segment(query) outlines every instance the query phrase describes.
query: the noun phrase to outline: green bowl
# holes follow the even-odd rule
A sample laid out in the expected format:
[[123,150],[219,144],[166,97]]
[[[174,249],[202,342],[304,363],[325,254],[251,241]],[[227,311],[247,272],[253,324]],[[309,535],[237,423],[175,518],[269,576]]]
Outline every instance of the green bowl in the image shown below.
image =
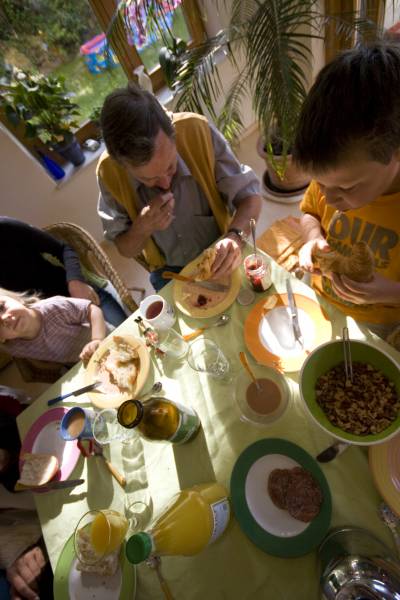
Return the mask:
[[[348,433],[331,423],[322,409],[317,403],[315,389],[316,382],[319,376],[325,373],[330,369],[343,361],[343,342],[339,340],[320,345],[308,356],[302,367],[300,374],[300,394],[311,417],[323,430],[340,440],[353,444],[369,446],[383,442],[394,436],[400,430],[400,412],[391,425],[378,434],[360,435]],[[389,379],[395,383],[397,392],[400,396],[400,367],[388,354],[365,342],[350,340],[351,356],[353,361],[368,363],[382,371]]]

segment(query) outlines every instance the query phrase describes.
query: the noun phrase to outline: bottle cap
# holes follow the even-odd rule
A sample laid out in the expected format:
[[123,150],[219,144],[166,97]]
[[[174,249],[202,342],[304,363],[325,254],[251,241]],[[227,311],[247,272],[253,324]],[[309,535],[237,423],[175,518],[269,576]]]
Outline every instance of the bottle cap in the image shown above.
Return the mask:
[[152,550],[152,542],[151,538],[149,534],[145,532],[140,532],[130,537],[126,544],[125,552],[127,557],[130,562],[134,564],[138,564],[142,562],[148,558]]

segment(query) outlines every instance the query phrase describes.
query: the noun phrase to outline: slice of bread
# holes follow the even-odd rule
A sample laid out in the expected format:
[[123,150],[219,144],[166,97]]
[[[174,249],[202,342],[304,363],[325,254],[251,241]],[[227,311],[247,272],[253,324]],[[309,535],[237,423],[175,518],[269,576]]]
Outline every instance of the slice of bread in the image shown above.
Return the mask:
[[23,463],[19,480],[17,481],[15,490],[28,487],[38,487],[44,485],[55,476],[59,468],[59,461],[55,456],[47,454],[39,454],[25,453],[22,457]]

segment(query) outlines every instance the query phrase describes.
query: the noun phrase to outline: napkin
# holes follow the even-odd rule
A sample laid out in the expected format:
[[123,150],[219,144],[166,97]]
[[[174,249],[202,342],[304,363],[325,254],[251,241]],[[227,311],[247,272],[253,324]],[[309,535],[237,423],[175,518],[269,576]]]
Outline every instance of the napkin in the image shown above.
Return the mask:
[[291,216],[290,216],[273,223],[257,240],[257,247],[264,251],[270,256],[281,266],[289,271],[295,270],[298,265],[298,251],[304,243],[299,219]]

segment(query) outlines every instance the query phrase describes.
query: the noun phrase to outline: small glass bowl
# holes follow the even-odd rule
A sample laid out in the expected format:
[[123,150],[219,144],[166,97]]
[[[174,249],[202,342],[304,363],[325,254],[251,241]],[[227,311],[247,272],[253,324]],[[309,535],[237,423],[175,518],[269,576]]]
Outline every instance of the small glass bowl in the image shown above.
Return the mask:
[[278,387],[280,394],[280,400],[278,405],[274,410],[266,412],[257,412],[247,401],[247,391],[250,385],[253,383],[246,371],[242,369],[237,378],[236,383],[236,401],[241,414],[241,420],[252,424],[259,427],[263,427],[268,426],[276,422],[284,413],[287,408],[291,394],[290,388],[284,376],[274,369],[266,366],[251,364],[251,368],[254,374],[257,379],[266,379],[271,381]]

